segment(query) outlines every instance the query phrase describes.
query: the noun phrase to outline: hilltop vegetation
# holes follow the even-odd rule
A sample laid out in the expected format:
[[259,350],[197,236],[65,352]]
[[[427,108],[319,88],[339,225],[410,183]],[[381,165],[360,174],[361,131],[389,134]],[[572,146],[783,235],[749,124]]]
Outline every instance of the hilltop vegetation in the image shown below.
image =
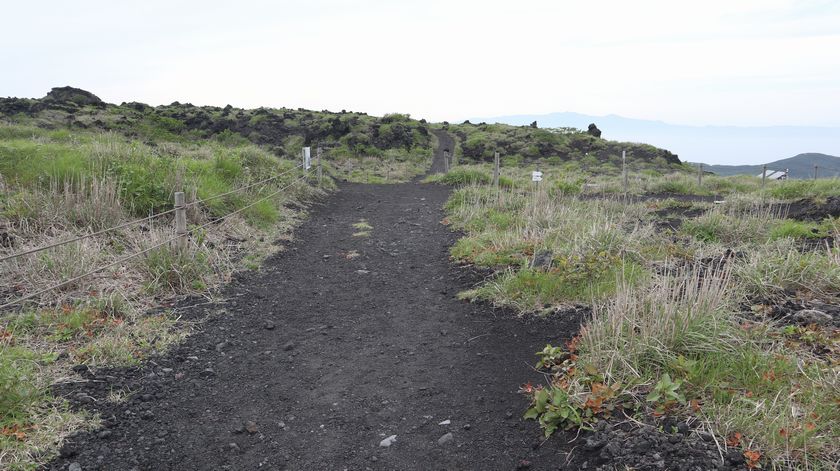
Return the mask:
[[622,169],[622,151],[626,151],[628,162],[635,170],[652,169],[663,172],[680,168],[680,161],[677,156],[668,151],[644,144],[609,141],[574,128],[556,128],[542,129],[532,126],[513,126],[502,124],[473,124],[466,122],[456,125],[447,125],[443,127],[459,139],[458,157],[470,162],[492,162],[496,151],[500,152],[505,167],[516,166],[526,163],[557,166],[567,171],[583,171],[591,173],[614,174]]
[[499,150],[507,166],[527,164],[563,165],[566,170],[582,169],[586,171],[616,173],[621,167],[621,150],[628,151],[628,161],[638,169],[670,170],[679,167],[679,159],[672,153],[649,145],[608,141],[576,129],[540,129],[528,126],[473,124],[431,124],[404,114],[391,114],[380,117],[343,110],[339,112],[262,108],[248,110],[234,107],[198,106],[179,102],[153,107],[136,101],[115,105],[104,102],[90,92],[69,87],[55,88],[42,99],[18,98],[0,98],[0,119],[50,129],[59,129],[118,132],[152,145],[158,141],[181,142],[211,139],[226,144],[254,143],[282,158],[298,159],[301,146],[322,146],[335,175],[353,180],[377,181],[386,180],[394,172],[403,179],[423,172],[428,166],[434,145],[433,128],[442,128],[453,134],[458,140],[456,156],[467,161],[492,161],[494,152]]

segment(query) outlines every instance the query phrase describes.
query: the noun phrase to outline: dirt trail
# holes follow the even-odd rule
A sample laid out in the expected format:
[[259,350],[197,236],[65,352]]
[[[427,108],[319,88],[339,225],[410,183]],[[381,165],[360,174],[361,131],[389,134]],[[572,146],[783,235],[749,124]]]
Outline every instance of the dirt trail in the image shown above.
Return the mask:
[[432,133],[438,138],[438,146],[435,151],[433,162],[430,169],[430,173],[442,173],[446,171],[446,166],[444,156],[444,151],[448,151],[450,156],[455,152],[455,142],[452,136],[448,133],[442,130],[432,130]]
[[[558,469],[564,461],[562,440],[554,439],[541,446],[537,425],[520,419],[527,403],[516,391],[521,383],[542,379],[530,369],[536,351],[576,330],[580,319],[520,320],[510,313],[456,300],[456,294],[480,281],[470,270],[451,265],[447,250],[458,237],[440,223],[449,189],[435,184],[370,185],[348,184],[312,211],[311,217],[296,233],[296,240],[286,251],[268,260],[260,270],[236,280],[224,291],[225,303],[182,308],[185,317],[205,320],[195,334],[169,354],[138,369],[82,373],[91,381],[65,386],[62,392],[78,405],[102,412],[107,428],[73,437],[50,469],[67,469],[71,463],[80,463],[83,470],[256,469],[328,470],[337,469],[440,469],[511,470],[530,461],[532,469]],[[134,391],[129,401],[114,404],[105,399],[110,389]],[[373,226],[368,237],[353,236],[361,219]],[[398,436],[389,448],[379,446],[390,435]],[[439,445],[439,440],[450,431],[453,440]]]

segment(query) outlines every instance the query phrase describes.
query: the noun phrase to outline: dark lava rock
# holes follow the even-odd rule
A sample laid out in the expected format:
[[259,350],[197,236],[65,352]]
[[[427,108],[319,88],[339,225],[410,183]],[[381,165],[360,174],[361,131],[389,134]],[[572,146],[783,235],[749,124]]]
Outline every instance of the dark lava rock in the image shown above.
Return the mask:
[[0,247],[6,248],[10,248],[14,247],[15,243],[15,239],[13,235],[7,232],[3,231],[4,232],[0,232]]
[[726,460],[730,463],[735,465],[739,465],[745,463],[745,459],[742,452],[739,450],[733,449],[729,449],[726,454]]
[[65,87],[55,87],[48,93],[44,99],[46,101],[69,102],[80,106],[89,105],[104,105],[104,102],[98,97],[92,93],[84,90],[67,86]]
[[604,447],[607,443],[607,440],[604,439],[597,434],[590,437],[587,437],[583,446],[584,449],[588,451],[594,451]]
[[213,369],[209,368],[207,368],[200,373],[200,377],[205,378],[209,378],[217,376],[217,374]]
[[290,351],[294,349],[295,347],[295,343],[291,341],[283,345],[283,350],[286,351]]
[[588,126],[587,133],[595,137],[600,138],[602,133],[601,132],[594,123],[592,123]]
[[549,250],[541,250],[536,252],[530,266],[532,268],[548,269],[551,265],[553,256],[553,252]]
[[802,324],[811,324],[826,325],[832,323],[833,317],[825,312],[813,309],[806,309],[797,312],[792,315],[792,320]]

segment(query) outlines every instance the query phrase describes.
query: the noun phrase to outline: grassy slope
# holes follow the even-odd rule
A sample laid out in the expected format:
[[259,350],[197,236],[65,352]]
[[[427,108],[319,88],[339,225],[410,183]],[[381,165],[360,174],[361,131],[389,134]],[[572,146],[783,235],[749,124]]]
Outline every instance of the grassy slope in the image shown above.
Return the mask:
[[[81,363],[96,366],[132,365],[167,348],[188,332],[189,326],[175,320],[169,312],[146,314],[146,308],[172,296],[203,293],[225,281],[235,269],[258,267],[260,258],[277,249],[271,241],[288,236],[289,229],[304,215],[305,202],[324,192],[310,182],[296,181],[302,174],[296,160],[287,160],[245,140],[210,140],[172,136],[132,138],[120,134],[61,128],[50,130],[23,124],[0,124],[0,231],[3,242],[1,256],[117,225],[171,208],[173,191],[185,190],[189,203],[244,187],[237,193],[196,205],[188,211],[188,227],[194,230],[184,251],[167,244],[76,283],[39,296],[18,310],[7,312],[0,319],[0,467],[29,468],[50,458],[65,435],[80,427],[94,426],[97,418],[70,411],[64,400],[50,396],[49,385],[57,378],[72,376],[71,366]],[[78,242],[1,263],[0,304],[79,275],[172,238],[171,215]],[[225,224],[214,224],[210,221],[242,209]],[[280,177],[249,188],[252,183],[282,173]],[[334,184],[327,178],[324,189]]]
[[[468,185],[456,191],[446,206],[452,226],[467,233],[452,249],[453,258],[496,270],[497,277],[463,296],[530,312],[550,313],[574,304],[592,305],[596,311],[575,342],[567,347],[546,347],[540,365],[554,375],[545,388],[528,389],[534,401],[528,416],[539,419],[549,433],[556,427],[587,427],[622,409],[641,418],[661,415],[692,416],[727,442],[755,458],[757,452],[782,469],[788,464],[809,469],[830,469],[839,455],[837,367],[840,333],[830,326],[779,324],[769,314],[778,303],[818,299],[837,304],[840,293],[840,252],[835,248],[800,249],[806,239],[840,236],[835,219],[812,224],[783,219],[764,203],[753,185],[746,193],[730,194],[726,205],[669,200],[629,205],[618,199],[578,199],[582,184],[557,168],[546,168],[547,178],[536,191],[523,170],[508,169],[500,192],[490,189],[488,167],[464,166],[434,180]],[[774,183],[767,191],[797,197],[836,194],[840,185],[806,187],[800,182]],[[679,230],[664,229],[658,223],[667,211],[690,214]],[[726,248],[741,254],[718,271],[709,271],[709,261],[727,254]],[[652,178],[652,187],[690,181],[689,176]],[[542,266],[531,268],[533,260],[542,259]],[[752,308],[742,313],[744,303]]]

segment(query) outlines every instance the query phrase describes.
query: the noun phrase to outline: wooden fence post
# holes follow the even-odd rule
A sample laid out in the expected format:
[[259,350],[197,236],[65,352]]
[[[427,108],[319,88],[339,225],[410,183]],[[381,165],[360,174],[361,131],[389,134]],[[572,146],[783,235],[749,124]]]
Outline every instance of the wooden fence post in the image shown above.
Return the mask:
[[321,161],[322,153],[322,149],[320,145],[317,148],[316,154],[317,166],[317,182],[319,187],[321,186],[322,178],[322,165]]
[[187,238],[186,210],[185,201],[185,196],[184,192],[175,192],[174,196],[175,200],[175,225],[177,240],[177,249],[182,251],[186,248]]
[[814,165],[814,180],[817,180],[818,176],[818,165]]
[[497,190],[499,189],[500,169],[500,156],[499,152],[495,152],[494,159],[493,183],[494,188]]
[[444,150],[444,162],[445,172],[449,172],[450,168],[449,156],[449,152],[446,150]]
[[625,198],[627,197],[628,191],[628,173],[626,165],[626,151],[622,151],[622,162],[623,182],[623,186]]
[[766,182],[766,176],[767,166],[766,164],[762,166],[763,170],[762,177],[762,190],[764,190]]
[[698,165],[698,187],[702,187],[703,166],[703,165],[704,164],[700,163]]

